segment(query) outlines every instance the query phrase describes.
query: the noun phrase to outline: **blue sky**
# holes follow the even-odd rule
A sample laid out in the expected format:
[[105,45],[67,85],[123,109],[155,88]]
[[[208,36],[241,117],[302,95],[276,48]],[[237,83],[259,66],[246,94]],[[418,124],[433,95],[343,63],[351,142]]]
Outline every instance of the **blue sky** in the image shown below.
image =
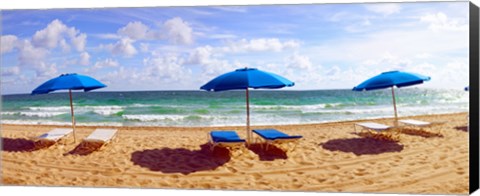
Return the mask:
[[244,67],[253,67],[283,75],[297,84],[288,90],[319,89],[350,89],[370,77],[389,70],[402,70],[432,76],[431,80],[420,87],[460,89],[468,85],[468,2],[425,2],[419,3],[337,4],[248,6],[125,8],[17,10],[2,10],[1,57],[1,94],[27,93],[45,81],[64,73],[77,73],[92,76],[109,86],[101,91],[164,90],[197,90],[202,85],[220,74]]

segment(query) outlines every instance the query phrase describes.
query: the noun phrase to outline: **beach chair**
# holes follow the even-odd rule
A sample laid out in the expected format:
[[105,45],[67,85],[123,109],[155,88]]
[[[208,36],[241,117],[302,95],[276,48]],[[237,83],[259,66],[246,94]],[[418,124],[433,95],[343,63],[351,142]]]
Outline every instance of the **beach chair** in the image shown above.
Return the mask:
[[102,146],[108,143],[113,139],[117,132],[117,129],[96,129],[95,131],[90,134],[90,135],[83,139],[83,142],[88,143],[97,143],[101,145]]
[[405,120],[400,120],[398,121],[406,126],[416,127],[423,128],[430,128],[430,129],[434,126],[439,125],[444,123],[446,122],[430,122],[422,121],[411,119],[403,119]]
[[69,128],[55,128],[48,132],[41,135],[37,137],[33,138],[36,144],[36,145],[47,144],[53,144],[57,142],[68,135],[73,132],[73,129]]
[[363,122],[361,123],[355,123],[354,126],[355,133],[357,133],[357,131],[356,127],[359,126],[362,128],[361,131],[364,130],[368,130],[368,131],[372,130],[376,132],[381,132],[389,130],[394,127],[386,125],[373,122]]
[[234,131],[212,131],[208,134],[210,135],[209,140],[209,141],[211,145],[211,149],[213,152],[213,149],[217,146],[225,147],[230,148],[234,148],[242,146],[245,142],[245,140],[240,138],[236,132]]
[[269,145],[285,143],[293,143],[296,145],[292,148],[295,148],[299,139],[303,137],[303,136],[298,135],[294,135],[292,136],[274,129],[257,129],[252,131],[261,137],[257,139],[263,138],[264,143],[263,141],[265,150],[268,150]]
[[[391,126],[383,124],[372,122],[362,122],[360,123],[355,123],[354,125],[354,129],[356,134],[362,137],[366,137],[371,138],[378,140],[385,140],[398,142],[399,140],[399,131],[400,126]],[[357,126],[361,127],[360,133],[357,132]],[[365,133],[361,131],[366,130],[368,131]]]

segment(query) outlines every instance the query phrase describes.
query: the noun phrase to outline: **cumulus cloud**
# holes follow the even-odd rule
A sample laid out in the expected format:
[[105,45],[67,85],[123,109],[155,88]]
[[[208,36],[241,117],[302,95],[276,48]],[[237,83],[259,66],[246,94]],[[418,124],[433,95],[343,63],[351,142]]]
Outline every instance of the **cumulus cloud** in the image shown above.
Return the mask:
[[124,27],[120,28],[117,32],[119,35],[128,37],[129,38],[133,40],[138,40],[147,38],[147,34],[149,30],[149,27],[148,27],[144,24],[142,22],[136,21],[135,22],[131,22],[129,23]]
[[73,34],[72,29],[70,29],[59,20],[57,19],[53,21],[45,28],[36,32],[32,38],[32,43],[37,47],[53,48],[57,47],[58,43],[63,39],[65,33],[66,34]]
[[63,24],[60,20],[56,19],[49,23],[46,28],[42,29],[43,30],[36,31],[32,38],[32,42],[35,47],[41,47],[51,49],[56,48],[60,44],[63,49],[66,50],[66,43],[65,38],[69,38],[71,43],[77,51],[83,51],[85,47],[86,38],[86,34],[80,33],[73,27],[69,27]]
[[34,66],[34,69],[37,77],[49,77],[47,78],[57,75],[57,68],[56,64],[49,64],[42,62],[41,62]]
[[288,68],[302,70],[312,70],[313,66],[309,58],[310,57],[300,55],[296,53],[287,58],[286,60],[286,64]]
[[0,50],[0,54],[4,54],[5,53],[10,52],[16,47],[18,39],[16,36],[12,35],[3,35],[5,36],[1,36],[0,44],[1,46]]
[[451,18],[449,18],[446,14],[442,12],[439,12],[435,14],[427,14],[421,17],[420,21],[428,24],[429,29],[433,30],[434,31],[443,31],[441,30],[450,31],[468,31],[468,25],[467,21],[462,21]]
[[[145,24],[139,21],[130,22],[125,26],[121,28],[117,31],[118,36],[108,35],[108,38],[127,38],[131,40],[165,40],[171,43],[176,44],[193,44],[193,31],[189,23],[188,23],[179,17],[175,17],[166,21],[161,25],[159,29],[151,28]],[[106,37],[106,35],[102,35],[102,37]]]
[[156,78],[162,81],[169,82],[179,82],[181,77],[188,73],[188,69],[183,67],[184,60],[177,55],[178,54],[166,54],[149,58],[144,59],[144,64],[146,67],[146,75],[150,77]]
[[72,44],[76,50],[80,52],[85,50],[87,35],[83,33],[77,36],[73,36],[71,39]]
[[300,44],[298,41],[291,40],[285,41],[283,42],[276,38],[262,38],[258,39],[253,39],[249,40],[245,39],[242,39],[238,41],[229,43],[228,46],[224,47],[223,50],[225,52],[241,52],[262,51],[273,51],[278,52],[287,49],[291,49],[298,48]]
[[213,48],[211,46],[207,45],[206,46],[198,47],[193,50],[190,54],[188,61],[188,63],[195,64],[205,64],[210,62],[211,60]]
[[365,7],[366,9],[375,13],[381,14],[385,16],[393,14],[400,12],[401,8],[400,4],[394,3],[376,3],[374,4],[369,4],[365,5]]
[[88,65],[89,63],[90,57],[89,53],[86,52],[82,52],[80,55],[80,57],[79,64],[84,65]]
[[381,71],[402,70],[412,65],[412,61],[408,58],[402,58],[392,54],[388,52],[387,52],[383,54],[383,56],[377,59],[369,59],[362,62],[361,64],[372,68],[380,68],[384,70],[378,70]]
[[48,53],[48,50],[44,48],[36,47],[29,41],[27,40],[23,40],[23,41],[19,43],[19,53],[18,58],[21,65],[33,65],[38,64],[38,63],[43,61],[45,57]]
[[[56,75],[58,71],[58,66],[54,63],[48,62],[47,57],[57,48],[65,52],[69,52],[73,48],[81,53],[79,55],[79,59],[74,61],[80,64],[84,65],[88,64],[90,56],[87,52],[83,52],[85,48],[86,38],[86,34],[79,33],[74,27],[68,27],[59,20],[57,19],[50,23],[44,28],[35,32],[31,38],[19,39],[15,36],[11,35],[2,36],[2,54],[17,49],[17,63],[14,67],[7,68],[2,71],[2,76],[7,76],[19,75],[22,71],[35,73],[36,79],[45,79]],[[68,62],[68,60],[64,60],[64,62]]]
[[114,44],[100,45],[101,50],[102,49],[105,49],[111,52],[112,54],[117,55],[121,55],[126,57],[130,57],[136,54],[137,54],[137,49],[133,46],[134,40],[128,39],[129,38],[124,38],[118,41]]
[[176,17],[166,21],[163,25],[162,31],[161,34],[164,35],[167,40],[172,43],[177,44],[192,44],[193,42],[193,31],[189,24],[185,21],[179,17]]
[[97,61],[93,67],[93,68],[98,69],[100,69],[106,67],[118,67],[119,65],[118,61],[114,60],[110,58],[108,58],[102,61]]
[[[100,49],[106,49],[116,55],[121,55],[130,57],[138,53],[134,43],[139,40],[164,40],[170,43],[177,44],[193,44],[193,31],[188,23],[179,17],[176,17],[164,22],[159,29],[154,29],[139,21],[130,22],[125,26],[117,30],[117,34],[100,34],[95,36],[105,39],[120,39],[115,44],[100,45]],[[149,44],[145,43],[140,43],[139,46],[141,52],[149,52]]]

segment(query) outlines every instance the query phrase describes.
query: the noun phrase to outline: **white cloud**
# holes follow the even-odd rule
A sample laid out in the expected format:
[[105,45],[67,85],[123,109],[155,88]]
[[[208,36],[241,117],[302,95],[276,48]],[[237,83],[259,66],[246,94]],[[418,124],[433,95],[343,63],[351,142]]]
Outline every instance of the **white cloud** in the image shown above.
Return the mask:
[[326,71],[326,75],[332,78],[336,78],[340,75],[341,71],[340,67],[338,66],[334,66],[332,67]]
[[22,65],[26,65],[26,66],[38,64],[38,63],[43,61],[48,53],[48,50],[43,48],[38,48],[32,45],[30,41],[26,40],[23,40],[23,41],[19,43],[19,48],[20,54],[19,52],[18,58],[21,66]]
[[66,42],[66,38],[68,38],[75,49],[80,52],[84,50],[86,42],[87,35],[83,33],[79,33],[74,27],[69,27],[64,24],[59,20],[55,19],[50,23],[43,29],[35,32],[35,33],[32,37],[32,44],[36,47],[38,47],[51,49],[55,49],[59,44],[63,51],[69,51],[70,47]]
[[213,48],[211,46],[207,45],[206,46],[198,47],[193,50],[190,54],[189,56],[188,63],[193,64],[206,64],[210,62],[211,60]]
[[0,70],[2,70],[1,75],[3,77],[11,76],[15,76],[20,74],[20,67],[16,66],[11,66],[13,67],[4,67]]
[[291,69],[297,70],[301,70],[310,71],[313,69],[313,66],[309,58],[310,57],[300,55],[296,53],[292,54],[294,55],[289,56],[286,60],[286,66]]
[[146,25],[141,22],[137,21],[133,22],[128,23],[125,27],[120,28],[117,32],[120,35],[125,36],[133,40],[137,40],[144,39],[147,37],[147,33],[149,30],[149,29]]
[[142,78],[137,69],[126,69],[125,67],[121,66],[119,68],[112,71],[110,71],[105,75],[98,77],[103,82],[107,85],[108,85],[110,89],[114,89],[116,88],[120,90],[121,89],[125,89],[125,87],[138,84],[139,81],[140,83]]
[[80,52],[83,51],[84,51],[86,43],[87,35],[83,33],[76,36],[72,36],[71,39],[72,44],[76,50]]
[[18,38],[16,36],[12,35],[3,35],[5,36],[1,36],[0,44],[1,46],[0,50],[0,54],[2,54],[10,52],[17,46],[17,42]]
[[37,47],[53,48],[57,47],[58,43],[62,40],[65,35],[63,34],[71,34],[72,29],[70,29],[59,20],[57,19],[55,20],[54,20],[45,28],[36,32],[33,36],[32,39],[32,43]]
[[376,59],[368,59],[359,64],[372,68],[380,68],[384,70],[382,71],[400,70],[404,70],[404,69],[412,64],[412,61],[407,58],[401,58],[392,54],[388,52],[386,52],[380,58]]
[[242,39],[241,40],[234,42],[230,42],[227,47],[223,47],[223,51],[226,52],[241,52],[262,51],[273,51],[278,52],[287,49],[294,49],[299,47],[300,43],[297,41],[291,40],[285,41],[283,42],[276,38],[262,38],[258,39],[250,39],[252,40]]
[[163,55],[144,59],[144,64],[146,68],[145,70],[146,72],[145,74],[150,77],[155,78],[161,81],[168,82],[177,82],[185,75],[189,73],[189,69],[183,67],[184,60],[176,54],[165,54]]
[[[193,44],[193,33],[192,29],[188,23],[178,17],[176,17],[164,22],[160,30],[152,29],[141,22],[137,21],[128,23],[127,25],[117,30],[117,34],[96,34],[95,36],[105,39],[120,39],[114,44],[100,45],[100,49],[106,49],[116,55],[121,55],[130,57],[138,53],[133,43],[138,40],[165,40],[174,44]],[[140,43],[140,52],[149,52],[149,43]]]
[[90,57],[89,53],[86,52],[82,52],[80,55],[80,57],[79,64],[84,65],[88,65],[89,63]]
[[62,47],[62,51],[66,52],[70,51],[70,47],[66,41],[65,39],[61,39],[60,44],[61,49]]
[[203,69],[201,77],[202,81],[206,82],[221,74],[223,74],[234,70],[238,68],[247,67],[249,66],[238,62],[231,63],[226,60],[212,59],[212,60],[205,64],[203,64],[202,69]]
[[427,14],[421,17],[419,21],[427,23],[429,24],[429,29],[433,30],[434,31],[440,31],[444,30],[449,31],[468,31],[468,22],[466,21],[461,21],[457,19],[449,18],[446,14],[442,12],[439,12],[435,14]]
[[43,62],[41,62],[33,67],[36,73],[36,76],[41,78],[45,78],[45,77],[49,78],[54,76],[57,75],[57,68],[56,64],[47,64]]
[[193,42],[193,31],[189,24],[182,19],[178,17],[176,17],[166,21],[163,25],[162,31],[162,35],[164,35],[169,42],[176,44],[192,44]]
[[119,65],[118,61],[108,58],[109,59],[106,59],[102,61],[97,61],[93,67],[93,68],[98,69],[100,69],[106,67],[118,67]]
[[126,38],[124,38],[118,41],[114,44],[100,45],[101,50],[102,49],[105,49],[111,52],[112,54],[117,55],[121,55],[126,57],[130,57],[138,53],[137,52],[136,48],[133,45],[134,41],[130,39]]
[[381,14],[385,16],[393,14],[400,12],[401,8],[400,4],[394,3],[375,3],[373,4],[369,4],[365,5],[365,7],[366,9],[375,13]]

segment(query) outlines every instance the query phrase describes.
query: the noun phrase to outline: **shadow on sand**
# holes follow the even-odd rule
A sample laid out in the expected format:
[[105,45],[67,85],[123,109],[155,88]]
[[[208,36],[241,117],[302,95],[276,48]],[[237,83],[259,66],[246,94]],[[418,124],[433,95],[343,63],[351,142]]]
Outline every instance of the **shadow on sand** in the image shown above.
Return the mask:
[[460,131],[467,132],[468,132],[468,127],[466,126],[458,126],[454,128],[458,130]]
[[177,173],[188,174],[200,171],[212,170],[221,166],[230,160],[230,154],[228,149],[220,147],[215,147],[213,151],[210,150],[210,146],[208,143],[200,146],[202,149],[193,151],[185,148],[177,148],[175,149],[167,148],[146,150],[133,152],[131,156],[131,161],[136,165],[147,168],[153,171],[160,171],[164,173]]
[[39,150],[45,148],[47,148],[56,143],[53,142],[36,142],[34,141],[21,138],[14,138],[16,139],[8,138],[2,138],[2,151],[11,152],[29,152]]
[[285,151],[273,145],[269,145],[268,148],[268,150],[265,150],[265,148],[263,148],[262,144],[250,144],[248,147],[248,149],[255,153],[260,157],[258,158],[262,161],[272,161],[276,159],[287,159],[288,157]]
[[79,155],[83,156],[88,155],[92,153],[102,147],[103,143],[95,142],[88,142],[82,141],[81,143],[72,150],[69,152],[64,154],[65,156],[68,155]]
[[399,152],[403,150],[404,146],[397,143],[398,142],[383,140],[379,140],[371,138],[350,138],[348,139],[337,139],[328,141],[319,145],[323,147],[324,149],[332,151],[336,151],[349,152],[353,153],[356,155],[372,155],[390,152]]
[[400,131],[400,133],[401,133],[414,136],[418,136],[426,138],[438,137],[443,138],[443,135],[439,133],[434,133],[426,131],[422,129],[404,128],[403,127]]

